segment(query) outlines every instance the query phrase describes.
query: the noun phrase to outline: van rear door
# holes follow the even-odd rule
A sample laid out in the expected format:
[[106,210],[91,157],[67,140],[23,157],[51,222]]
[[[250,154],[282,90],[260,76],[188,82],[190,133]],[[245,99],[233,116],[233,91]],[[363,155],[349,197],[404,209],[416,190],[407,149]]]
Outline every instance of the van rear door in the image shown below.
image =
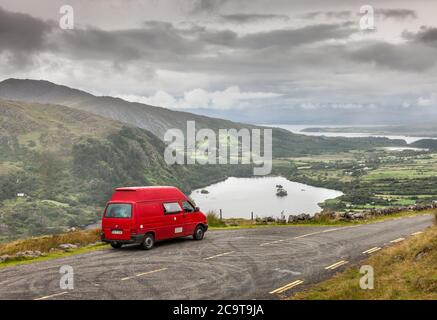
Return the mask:
[[102,220],[102,230],[104,233],[104,237],[109,240],[130,240],[131,234],[131,229],[133,226],[133,205],[130,203],[111,203],[107,205],[105,210],[104,217]]

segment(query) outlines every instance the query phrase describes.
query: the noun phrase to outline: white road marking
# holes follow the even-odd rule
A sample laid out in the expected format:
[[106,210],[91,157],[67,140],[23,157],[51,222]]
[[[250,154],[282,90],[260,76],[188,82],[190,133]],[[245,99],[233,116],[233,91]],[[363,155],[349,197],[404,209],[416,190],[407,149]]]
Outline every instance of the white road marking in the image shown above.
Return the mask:
[[348,263],[348,261],[342,260],[340,261],[335,263],[329,266],[325,267],[326,270],[333,270],[339,267]]
[[370,249],[363,252],[361,253],[366,254],[370,254],[378,251],[382,249],[381,247],[374,247]]
[[400,238],[390,241],[390,243],[397,243],[402,241],[406,239],[404,238]]
[[285,239],[280,239],[282,240],[278,240],[270,242],[261,243],[260,246],[264,246],[268,245],[275,244],[286,241]]
[[322,230],[322,232],[318,231],[320,232],[315,232],[307,234],[301,235],[302,236],[297,236],[291,239],[298,239],[313,235],[319,234],[323,232]]
[[326,229],[328,230],[324,230],[323,233],[331,232],[336,230],[338,229]]
[[46,296],[45,296],[38,298],[32,299],[35,300],[44,300],[55,297],[67,294],[69,292],[62,292],[60,293],[54,294]]
[[301,272],[299,272],[291,270],[276,268],[272,270],[282,273],[284,273],[294,275],[301,275]]
[[422,231],[418,231],[418,232],[413,233],[410,235],[414,236],[424,233]]
[[234,251],[229,251],[231,252],[227,252],[219,254],[205,258],[203,259],[205,260],[209,260],[214,258],[223,256],[228,255],[234,253]]
[[163,268],[155,270],[154,270],[142,273],[137,274],[134,276],[126,277],[121,279],[121,281],[124,281],[129,280],[134,278],[143,276],[148,275],[162,271],[167,270],[167,268]]
[[303,283],[303,281],[301,280],[297,280],[295,281],[290,283],[282,287],[276,289],[268,293],[272,294],[275,294],[284,292],[293,288]]

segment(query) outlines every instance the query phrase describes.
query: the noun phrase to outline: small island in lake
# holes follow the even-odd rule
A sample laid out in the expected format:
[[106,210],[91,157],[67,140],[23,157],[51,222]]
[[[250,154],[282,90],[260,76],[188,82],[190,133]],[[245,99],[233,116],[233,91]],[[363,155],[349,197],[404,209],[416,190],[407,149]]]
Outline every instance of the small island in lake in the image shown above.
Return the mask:
[[284,197],[288,195],[288,192],[281,186],[283,185],[276,185],[277,189],[276,196],[280,197]]

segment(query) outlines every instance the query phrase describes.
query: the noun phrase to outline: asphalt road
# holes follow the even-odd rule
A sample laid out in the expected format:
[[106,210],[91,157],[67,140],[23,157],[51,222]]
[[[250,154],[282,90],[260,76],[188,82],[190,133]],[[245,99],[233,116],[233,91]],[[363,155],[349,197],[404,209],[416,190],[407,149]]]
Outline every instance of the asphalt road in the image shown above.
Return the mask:
[[[208,231],[203,241],[194,241],[189,238],[180,239],[158,243],[152,251],[143,251],[135,247],[128,247],[120,250],[106,249],[54,260],[0,269],[0,299],[276,299],[332,276],[336,272],[352,264],[357,264],[371,253],[362,253],[370,249],[376,250],[403,240],[433,224],[433,218],[429,215],[419,215],[369,224],[350,227],[309,227],[297,226],[215,231]],[[74,290],[60,289],[60,268],[65,265],[73,267],[74,273]]]

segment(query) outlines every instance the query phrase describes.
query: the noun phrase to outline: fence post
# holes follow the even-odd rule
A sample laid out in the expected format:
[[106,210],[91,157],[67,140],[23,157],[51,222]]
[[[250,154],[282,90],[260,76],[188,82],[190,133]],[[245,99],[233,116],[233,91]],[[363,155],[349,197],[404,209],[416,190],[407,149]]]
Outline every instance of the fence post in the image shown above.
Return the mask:
[[253,210],[251,213],[251,219],[253,222]]
[[220,209],[220,220],[222,220],[222,209]]

